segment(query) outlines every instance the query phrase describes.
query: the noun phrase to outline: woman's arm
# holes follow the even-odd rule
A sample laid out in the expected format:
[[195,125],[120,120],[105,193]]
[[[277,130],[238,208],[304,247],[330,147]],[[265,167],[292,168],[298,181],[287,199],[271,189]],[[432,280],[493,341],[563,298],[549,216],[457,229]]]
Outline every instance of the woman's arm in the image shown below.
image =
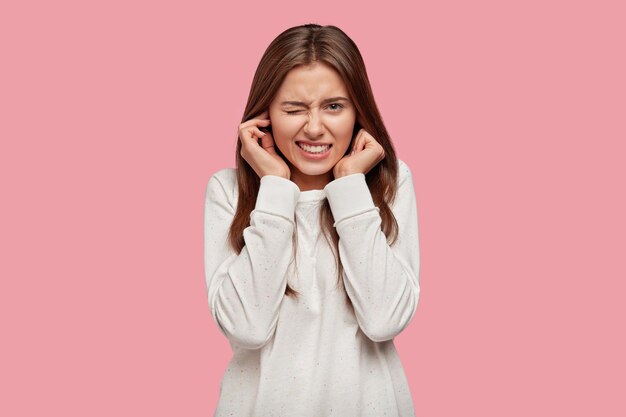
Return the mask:
[[234,184],[234,170],[224,169],[213,175],[207,184],[204,217],[204,255],[206,286],[209,306],[215,321],[223,334],[233,343],[249,349],[258,349],[267,343],[273,335],[277,324],[279,308],[285,294],[288,267],[292,256],[292,235],[294,228],[294,210],[300,191],[295,183],[282,177],[271,175],[262,176],[255,208],[250,215],[250,224],[243,232],[245,245],[238,256],[228,243],[228,233],[235,213],[236,203],[229,200],[226,190]]
[[419,274],[420,263],[416,199],[411,171],[405,163],[399,160],[399,180],[396,201],[391,208],[399,225],[399,238],[391,248],[387,243],[386,237],[381,228],[382,222],[378,208],[374,204],[363,173],[344,176],[330,182],[325,189],[335,221],[334,225],[339,236],[339,251],[344,270],[344,283],[355,310],[355,314],[361,330],[372,340],[379,342],[391,339],[401,332],[408,324],[415,314],[420,295]]

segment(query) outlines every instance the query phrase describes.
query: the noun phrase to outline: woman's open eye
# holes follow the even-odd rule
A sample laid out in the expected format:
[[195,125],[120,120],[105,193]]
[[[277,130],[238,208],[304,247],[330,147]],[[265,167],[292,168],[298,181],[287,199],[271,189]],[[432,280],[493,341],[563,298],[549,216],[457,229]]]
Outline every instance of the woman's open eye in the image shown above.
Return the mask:
[[343,108],[344,106],[338,103],[333,103],[329,105],[329,107],[332,106],[340,106],[336,109],[337,111]]

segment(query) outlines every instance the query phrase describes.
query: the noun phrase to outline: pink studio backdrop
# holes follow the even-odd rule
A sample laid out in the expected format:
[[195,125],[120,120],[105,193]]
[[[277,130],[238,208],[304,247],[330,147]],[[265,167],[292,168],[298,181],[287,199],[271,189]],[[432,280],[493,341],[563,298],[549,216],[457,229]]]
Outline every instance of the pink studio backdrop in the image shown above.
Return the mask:
[[335,24],[353,38],[363,54],[376,98],[399,155],[413,170],[418,204],[421,247],[421,299],[415,319],[396,340],[419,416],[626,416],[624,317],[626,225],[625,178],[625,33],[623,1],[446,1],[368,6],[362,2],[285,2],[227,3],[130,1],[4,2],[0,9],[0,115],[2,203],[1,321],[2,336],[0,416],[208,416],[213,414],[231,349],[210,317],[204,286],[203,255],[203,209],[206,181],[217,169],[234,166],[236,134],[256,65],[269,42],[287,27],[305,23]]

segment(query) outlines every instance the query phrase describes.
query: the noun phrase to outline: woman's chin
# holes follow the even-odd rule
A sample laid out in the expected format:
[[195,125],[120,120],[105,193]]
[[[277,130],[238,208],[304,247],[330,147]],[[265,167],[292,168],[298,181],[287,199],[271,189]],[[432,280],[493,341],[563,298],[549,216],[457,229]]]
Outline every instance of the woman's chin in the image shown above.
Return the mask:
[[333,160],[329,158],[329,159],[317,161],[304,160],[298,157],[295,161],[294,168],[296,169],[304,175],[313,176],[323,175],[326,174],[333,169],[334,165]]
[[332,166],[326,166],[326,164],[322,165],[319,165],[315,167],[311,167],[306,164],[300,164],[296,166],[297,170],[304,175],[311,176],[316,176],[325,175],[332,170]]

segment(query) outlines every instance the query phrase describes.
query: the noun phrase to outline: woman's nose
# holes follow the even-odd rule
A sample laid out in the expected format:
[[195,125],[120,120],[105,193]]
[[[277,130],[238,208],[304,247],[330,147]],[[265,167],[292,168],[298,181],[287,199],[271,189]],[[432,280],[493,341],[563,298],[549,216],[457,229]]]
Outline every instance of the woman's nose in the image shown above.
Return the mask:
[[304,132],[308,135],[312,137],[319,136],[323,131],[323,126],[321,118],[319,112],[315,111],[309,111],[308,120],[304,127]]

